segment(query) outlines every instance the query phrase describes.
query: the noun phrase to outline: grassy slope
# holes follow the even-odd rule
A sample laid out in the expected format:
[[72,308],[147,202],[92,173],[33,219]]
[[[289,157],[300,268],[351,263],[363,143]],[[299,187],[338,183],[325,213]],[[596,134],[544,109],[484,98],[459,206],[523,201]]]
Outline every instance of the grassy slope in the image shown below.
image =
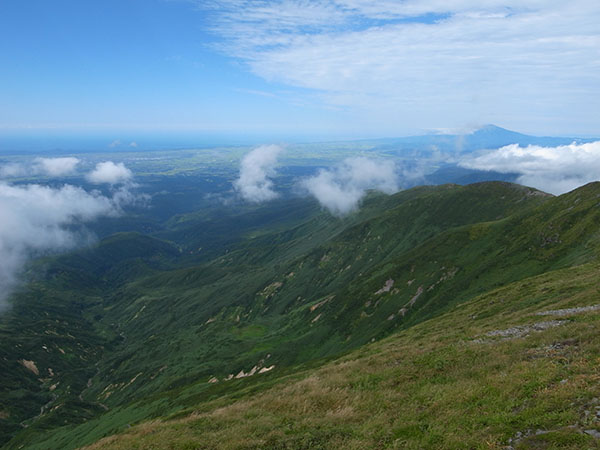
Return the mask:
[[[104,322],[117,322],[127,337],[127,345],[107,357],[103,364],[104,369],[86,396],[90,398],[101,395],[109,385],[126,384],[138,375],[137,384],[128,390],[108,388],[112,395],[105,399],[108,406],[116,406],[141,395],[175,389],[216,376],[222,377],[249,369],[271,354],[269,364],[284,365],[297,364],[314,358],[332,355],[364,343],[378,334],[391,331],[386,322],[380,327],[380,320],[364,321],[354,339],[328,339],[333,327],[338,325],[332,316],[318,324],[310,308],[355,278],[359,268],[340,274],[337,269],[324,268],[318,261],[331,245],[354,258],[356,249],[347,246],[353,242],[365,251],[377,251],[378,241],[363,242],[371,227],[380,233],[384,230],[405,237],[403,245],[394,235],[389,239],[395,250],[405,248],[453,225],[503,216],[513,201],[495,202],[487,209],[482,200],[488,201],[491,189],[501,189],[506,195],[513,194],[520,200],[524,197],[523,189],[505,185],[482,185],[469,188],[453,187],[444,192],[437,189],[420,189],[398,196],[389,211],[381,217],[365,220],[332,240],[328,238],[339,224],[321,215],[291,230],[257,237],[209,265],[159,273],[133,282],[119,292],[119,299],[106,305]],[[361,264],[363,270],[386,258],[387,252],[377,252],[370,263]],[[453,203],[454,216],[431,207],[443,208]],[[398,224],[398,217],[406,217],[405,224]],[[317,245],[324,241],[333,243],[324,247]],[[350,308],[358,315],[361,308]],[[305,264],[305,270],[294,267]],[[460,205],[468,211],[460,211]]]
[[[281,379],[277,385],[239,400],[227,396],[200,405],[186,417],[144,423],[116,436],[105,439],[90,448],[97,449],[146,448],[308,448],[501,448],[510,443],[519,448],[596,448],[598,442],[584,431],[600,429],[596,412],[599,406],[598,363],[600,359],[600,338],[597,332],[600,316],[599,310],[559,315],[537,316],[538,312],[598,304],[600,291],[597,282],[600,267],[596,264],[587,264],[529,278],[492,291],[453,308],[449,312],[357,350],[316,370],[305,370]],[[485,335],[491,331],[527,326],[550,320],[564,320],[559,326],[542,331],[530,330],[525,336],[505,338]]]
[[[370,198],[359,215],[343,220],[316,216],[291,229],[252,235],[229,253],[205,265],[166,271],[172,254],[161,244],[156,244],[163,257],[152,259],[153,251],[135,265],[128,260],[100,277],[105,283],[99,287],[92,307],[83,310],[85,318],[104,340],[98,347],[107,350],[75,385],[64,383],[72,392],[70,406],[57,401],[53,404],[71,412],[73,397],[94,411],[77,419],[68,414],[46,416],[12,442],[16,445],[37,442],[41,448],[70,446],[93,441],[131,423],[181,410],[222,395],[241,395],[264,387],[259,377],[211,384],[206,381],[215,374],[219,379],[263,361],[263,365],[277,364],[274,373],[262,376],[274,383],[280,377],[323,363],[323,357],[329,358],[427,319],[482,292],[543,271],[593,259],[597,253],[598,185],[590,185],[563,197],[549,199],[532,190],[502,183],[489,183],[464,187],[417,188],[391,197]],[[89,419],[100,402],[110,410],[97,419],[58,430],[47,442],[38,423],[48,422],[48,427]],[[65,275],[57,281],[72,283],[74,274],[85,277],[85,260],[63,260]],[[375,294],[388,279],[394,279],[394,287],[387,293]],[[406,308],[421,286],[423,290],[415,304]],[[90,377],[91,387],[81,386]]]

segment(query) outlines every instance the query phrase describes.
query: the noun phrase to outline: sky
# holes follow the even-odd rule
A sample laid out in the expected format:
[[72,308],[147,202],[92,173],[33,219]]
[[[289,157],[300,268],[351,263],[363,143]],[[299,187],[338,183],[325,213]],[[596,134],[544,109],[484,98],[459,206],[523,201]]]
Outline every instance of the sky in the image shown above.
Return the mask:
[[250,0],[1,0],[0,9],[0,136],[61,134],[120,134],[184,133],[271,142],[280,139],[356,138],[401,136],[444,129],[466,129],[489,123],[526,133],[541,135],[600,136],[600,3],[596,0],[397,0],[280,0],[276,1]]

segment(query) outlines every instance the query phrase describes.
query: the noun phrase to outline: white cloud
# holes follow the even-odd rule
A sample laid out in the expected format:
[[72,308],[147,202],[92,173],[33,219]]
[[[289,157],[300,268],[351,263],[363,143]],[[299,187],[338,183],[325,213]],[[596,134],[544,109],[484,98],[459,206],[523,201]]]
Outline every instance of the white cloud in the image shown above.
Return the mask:
[[46,158],[39,157],[34,160],[34,170],[37,172],[46,174],[50,176],[61,176],[70,174],[74,172],[76,167],[80,162],[78,158],[72,157]]
[[35,184],[15,186],[0,181],[0,257],[0,310],[6,307],[5,301],[16,286],[19,273],[26,261],[32,256],[74,247],[84,239],[85,233],[75,231],[78,225],[91,221],[101,216],[113,216],[119,214],[123,205],[133,200],[117,193],[112,197],[107,197],[95,192],[90,193],[78,187],[67,185],[60,188],[54,188]]
[[[114,216],[122,213],[122,209],[128,205],[143,205],[149,200],[148,196],[132,191],[137,186],[131,181],[133,173],[122,164],[116,164],[110,161],[97,164],[95,170],[88,174],[88,179],[94,183],[107,183],[112,185],[110,196],[106,196],[97,191],[88,192],[81,188],[70,185],[54,188],[37,184],[12,185],[0,180],[0,311],[6,307],[6,300],[17,285],[19,273],[26,262],[32,257],[73,247],[89,240],[89,234],[82,226],[102,216]],[[80,160],[72,157],[61,158],[36,158],[28,164],[11,163],[0,166],[0,176],[10,177],[38,175],[61,176],[74,172]]]
[[59,176],[67,175],[73,173],[80,161],[74,157],[68,157],[48,158],[38,157],[28,164],[18,163],[8,163],[0,166],[0,177],[5,178],[10,178],[36,175]]
[[492,170],[503,173],[519,173],[518,182],[554,194],[561,194],[572,190],[589,182],[600,180],[600,141],[583,144],[576,144],[554,147],[528,146],[524,148],[515,144],[506,146],[499,149],[486,152],[474,157],[468,157],[458,164],[464,167],[481,170]]
[[274,175],[278,156],[282,150],[281,146],[273,145],[264,145],[253,150],[242,158],[239,177],[234,183],[234,187],[241,195],[246,200],[256,203],[271,200],[279,196],[273,189],[273,184],[270,178]]
[[317,175],[306,179],[301,182],[301,186],[317,199],[320,203],[334,214],[343,215],[355,210],[368,189],[375,190],[390,194],[398,191],[398,177],[395,166],[391,161],[377,160],[361,157],[345,159],[339,166],[329,170],[320,170]]
[[91,183],[98,184],[111,184],[111,185],[124,183],[129,181],[133,176],[132,172],[122,163],[115,163],[111,161],[99,162],[93,171],[89,173],[86,177]]
[[29,175],[32,171],[24,165],[19,163],[7,163],[0,166],[0,178],[11,178],[25,176]]
[[[556,132],[558,126],[597,132],[597,125],[593,117],[600,100],[600,27],[600,9],[596,0],[575,0],[567,2],[555,0],[492,0],[484,2],[471,0],[380,1],[354,0],[286,0],[270,1],[223,0],[197,3],[211,14],[212,30],[223,38],[222,50],[246,62],[251,71],[267,80],[313,90],[325,104],[358,114],[371,124],[382,123],[397,129],[401,117],[403,127],[459,126],[470,122],[501,123],[506,126],[536,128]],[[565,107],[572,112],[565,122]]]

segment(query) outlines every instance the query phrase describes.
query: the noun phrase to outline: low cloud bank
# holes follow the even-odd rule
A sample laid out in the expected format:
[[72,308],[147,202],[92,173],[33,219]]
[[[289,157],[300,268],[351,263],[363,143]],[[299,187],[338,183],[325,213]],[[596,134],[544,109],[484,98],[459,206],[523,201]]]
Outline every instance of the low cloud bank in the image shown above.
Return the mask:
[[244,199],[251,202],[258,203],[274,199],[279,195],[273,189],[273,184],[270,178],[275,174],[275,167],[277,163],[277,159],[282,150],[281,146],[273,145],[264,145],[253,150],[242,158],[239,177],[234,183],[234,187]]
[[568,192],[589,182],[600,179],[600,141],[590,143],[565,145],[554,147],[544,147],[532,145],[525,147],[514,144],[473,157],[462,160],[459,165],[466,168],[520,174],[516,182],[526,185],[557,195]]
[[390,194],[398,192],[398,177],[395,166],[391,161],[377,160],[361,157],[347,158],[336,168],[320,170],[317,175],[306,179],[301,182],[301,186],[317,199],[320,204],[336,215],[344,215],[356,209],[367,190],[371,189]]
[[133,173],[122,163],[115,163],[111,161],[99,162],[93,171],[86,175],[88,181],[94,184],[108,184],[112,185],[125,183],[132,179]]
[[[82,226],[101,217],[121,215],[123,207],[145,201],[148,197],[132,192],[132,183],[111,190],[111,194],[107,196],[97,191],[88,192],[79,187],[68,185],[57,188],[36,184],[20,185],[12,185],[4,181],[0,182],[0,311],[6,308],[6,300],[18,284],[19,275],[24,265],[30,258],[48,253],[69,249],[90,242],[90,234]],[[63,161],[59,163],[52,162],[46,168],[49,172],[62,173],[69,168],[73,169],[77,163],[72,161]]]
[[78,158],[72,157],[44,158],[40,157],[34,159],[32,164],[28,165],[17,163],[10,163],[0,166],[0,177],[5,178],[9,178],[25,176],[44,175],[57,177],[71,174],[75,172],[76,168],[80,161]]

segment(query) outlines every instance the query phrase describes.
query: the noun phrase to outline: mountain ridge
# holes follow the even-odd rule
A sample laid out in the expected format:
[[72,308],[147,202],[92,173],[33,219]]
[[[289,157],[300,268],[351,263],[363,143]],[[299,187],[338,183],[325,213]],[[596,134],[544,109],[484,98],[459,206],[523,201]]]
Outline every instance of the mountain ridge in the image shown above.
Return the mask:
[[[23,309],[36,302],[41,313],[53,311],[47,320],[28,322],[26,317],[13,312],[23,330],[44,327],[23,352],[9,331],[11,323],[3,321],[4,342],[15,343],[17,351],[3,347],[4,360],[36,362],[39,373],[53,371],[40,385],[20,363],[19,376],[31,377],[31,413],[48,404],[40,417],[29,419],[29,428],[12,439],[9,448],[25,445],[32,448],[78,446],[123,429],[123,425],[192,408],[219,395],[243,397],[246,387],[276,384],[278,379],[308,367],[314,368],[347,352],[360,351],[361,347],[440,316],[461,303],[523,279],[596,260],[600,247],[598,198],[600,183],[593,183],[556,198],[531,188],[500,182],[487,182],[467,186],[451,185],[415,188],[392,196],[372,195],[365,200],[362,211],[345,219],[334,218],[316,209],[307,216],[301,211],[295,226],[251,235],[226,248],[212,260],[195,259],[184,247],[136,234],[121,234],[101,242],[97,250],[78,252],[56,259],[57,270],[50,270],[46,279],[35,282]],[[114,242],[135,243],[132,247],[123,246],[126,258],[111,271],[105,272],[105,281],[82,292],[72,282],[87,270],[78,255],[115,255],[110,249]],[[74,324],[68,321],[57,329],[51,316],[68,310],[79,312],[69,320],[89,326],[89,334],[65,332]],[[52,363],[52,358],[63,358],[59,350],[86,357],[80,362]],[[244,376],[230,383],[222,380],[243,372]],[[7,404],[7,391],[2,391],[2,405]],[[77,350],[86,341],[87,354]],[[44,345],[52,351],[32,349]],[[270,367],[268,374],[256,372]]]
[[598,138],[588,138],[549,136],[540,136],[530,135],[503,128],[493,124],[487,124],[471,132],[455,133],[426,134],[402,137],[368,140],[364,141],[382,142],[387,145],[390,150],[399,146],[403,149],[425,149],[433,145],[442,151],[464,153],[487,149],[493,149],[512,144],[517,144],[521,146],[536,145],[553,147],[560,145],[579,144],[598,140]]

